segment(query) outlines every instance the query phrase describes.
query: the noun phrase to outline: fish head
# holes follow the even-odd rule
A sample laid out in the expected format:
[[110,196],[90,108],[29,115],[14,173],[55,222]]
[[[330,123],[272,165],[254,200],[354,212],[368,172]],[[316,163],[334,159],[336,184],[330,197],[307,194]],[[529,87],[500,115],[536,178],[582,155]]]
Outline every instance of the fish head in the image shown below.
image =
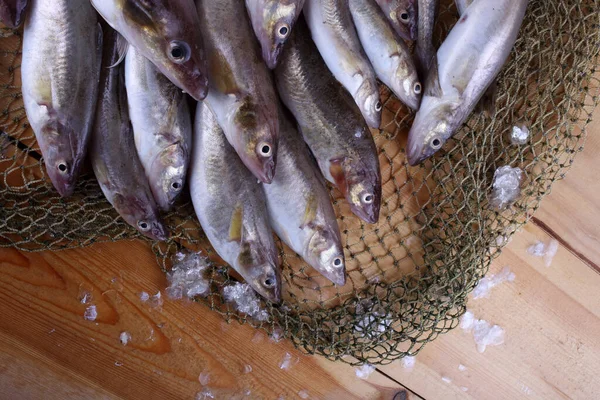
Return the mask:
[[399,96],[400,100],[413,110],[418,110],[421,102],[423,85],[422,86],[415,68],[410,66],[406,60],[402,59],[398,63],[396,70],[392,78],[392,86],[395,93]]
[[42,135],[43,139],[39,142],[44,158],[47,172],[51,181],[61,196],[65,197],[72,194],[80,171],[85,154],[79,141],[79,137],[73,133],[67,125],[61,123],[56,120],[51,118],[42,128]]
[[381,102],[377,85],[368,79],[364,79],[356,94],[356,101],[368,125],[374,128],[379,128],[381,121],[381,113],[384,105]]
[[240,252],[236,261],[237,265],[235,269],[239,272],[247,283],[259,294],[266,299],[274,303],[279,303],[281,300],[281,278],[277,260],[277,254],[265,247],[254,241],[242,241],[240,248]]
[[346,280],[345,269],[345,259],[337,226],[333,227],[318,226],[314,228],[314,232],[308,243],[308,250],[306,258],[310,265],[328,279],[340,286],[344,285]]
[[437,98],[429,98],[421,104],[421,108],[417,114],[410,130],[406,148],[408,163],[413,166],[418,164],[430,157],[435,153],[442,148],[445,143],[452,135],[454,131],[453,124],[450,123],[451,116],[453,115],[455,108],[452,104],[440,102]]
[[154,200],[142,194],[139,196],[125,196],[118,193],[113,196],[113,205],[126,222],[137,229],[141,233],[150,239],[163,241],[167,239],[168,232],[165,226],[161,220],[157,211],[154,206]]
[[413,41],[417,39],[418,29],[418,11],[417,0],[399,0],[396,8],[391,8],[389,18],[391,20],[396,31],[403,39]]
[[270,184],[274,178],[276,165],[276,159],[278,144],[278,118],[277,114],[270,116],[266,110],[261,108],[257,105],[249,97],[243,99],[235,115],[234,127],[242,133],[236,136],[236,140],[242,141],[235,146],[239,150],[238,153],[246,166],[261,182]]
[[[368,223],[377,223],[379,216],[382,195],[380,170],[377,158],[371,164],[349,157],[342,159],[335,159],[331,161],[330,172],[335,181],[336,187],[340,190],[347,200],[353,213]],[[362,159],[369,160],[368,156]],[[361,151],[360,146],[356,150]]]
[[279,61],[279,57],[286,41],[290,37],[293,26],[303,8],[298,0],[271,0],[260,11],[262,14],[262,25],[259,30],[260,31],[259,40],[261,44],[263,58],[270,69],[274,69]]
[[[116,0],[121,4],[124,21],[127,27],[127,34],[123,35],[168,78],[177,86],[194,98],[199,101],[206,97],[208,89],[206,58],[203,41],[200,33],[198,17],[194,2],[190,0],[175,0],[171,1],[153,0]],[[104,0],[93,3],[113,3]]]
[[186,169],[188,157],[187,153],[180,143],[176,143],[164,149],[155,159],[152,164],[148,176],[152,178],[149,181],[154,198],[158,206],[163,210],[168,210],[182,191],[185,183],[186,175]]

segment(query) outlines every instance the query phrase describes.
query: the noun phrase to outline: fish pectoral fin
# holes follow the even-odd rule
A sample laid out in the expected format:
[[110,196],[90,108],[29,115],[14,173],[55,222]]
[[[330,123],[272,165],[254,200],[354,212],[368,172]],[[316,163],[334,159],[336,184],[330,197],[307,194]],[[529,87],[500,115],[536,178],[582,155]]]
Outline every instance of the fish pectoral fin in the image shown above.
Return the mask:
[[334,180],[336,186],[345,197],[348,191],[347,188],[346,175],[344,170],[343,165],[345,158],[339,158],[330,160],[330,173]]
[[437,55],[434,55],[431,62],[431,66],[426,78],[425,87],[425,95],[432,97],[441,97],[443,94],[439,80],[439,71],[438,64]]
[[243,206],[239,203],[235,208],[232,215],[230,224],[229,233],[229,241],[233,241],[242,242],[243,230]]
[[129,43],[127,41],[121,34],[117,35],[117,45],[116,43],[117,51],[119,57],[115,64],[108,67],[109,68],[113,68],[117,66],[124,60],[127,53],[129,47]]
[[498,87],[497,80],[494,80],[486,90],[479,102],[477,107],[478,111],[484,113],[487,117],[491,118],[495,114],[496,110],[496,102],[498,91]]
[[316,196],[312,192],[307,196],[305,210],[302,224],[300,225],[300,229],[304,229],[306,227],[310,227],[314,225],[314,222],[317,216],[318,210],[318,204]]

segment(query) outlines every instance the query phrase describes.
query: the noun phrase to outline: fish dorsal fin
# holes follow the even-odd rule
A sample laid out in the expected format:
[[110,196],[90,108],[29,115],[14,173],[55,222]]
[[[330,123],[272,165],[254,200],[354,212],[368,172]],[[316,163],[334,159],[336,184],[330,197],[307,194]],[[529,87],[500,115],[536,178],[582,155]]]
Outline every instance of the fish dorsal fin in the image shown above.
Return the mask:
[[307,197],[305,210],[302,224],[300,227],[300,229],[314,225],[315,220],[317,216],[318,208],[318,204],[316,196],[311,192]]
[[231,219],[229,231],[229,241],[233,241],[242,242],[243,230],[243,206],[239,203],[234,209]]
[[443,93],[441,87],[439,80],[439,71],[438,64],[437,55],[434,55],[431,62],[431,66],[428,72],[425,84],[425,95],[432,97],[441,97]]
[[117,66],[124,60],[127,53],[129,47],[129,43],[127,41],[122,35],[118,34],[117,35],[116,43],[117,48],[117,52],[119,56],[118,60],[112,65],[108,68],[113,68]]

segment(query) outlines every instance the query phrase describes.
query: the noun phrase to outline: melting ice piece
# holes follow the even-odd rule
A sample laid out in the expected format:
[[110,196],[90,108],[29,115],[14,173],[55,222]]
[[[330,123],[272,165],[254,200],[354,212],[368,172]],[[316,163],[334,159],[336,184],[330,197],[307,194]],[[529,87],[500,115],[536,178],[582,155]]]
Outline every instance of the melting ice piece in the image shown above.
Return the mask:
[[251,373],[253,369],[251,365],[250,364],[246,364],[244,367],[244,373],[247,374]]
[[463,386],[459,388],[464,392],[467,392],[469,390],[468,387]]
[[84,319],[89,320],[87,321],[92,321],[96,320],[97,316],[97,312],[96,307],[95,305],[91,305],[85,310],[84,315]]
[[199,381],[202,386],[207,386],[210,380],[210,374],[207,372],[201,372],[199,376]]
[[156,294],[150,297],[150,306],[154,308],[161,307],[163,304],[162,293],[161,295],[160,289]]
[[467,369],[467,367],[462,364],[459,364],[458,366],[458,370],[462,372],[466,371]]
[[469,331],[473,328],[474,322],[475,321],[474,314],[470,311],[467,310],[463,315],[460,320],[460,326],[463,330],[468,331]]
[[269,317],[268,313],[261,307],[261,301],[253,289],[248,284],[236,282],[236,283],[223,288],[223,294],[226,301],[233,304],[238,311],[246,314],[260,321],[266,321]]
[[509,166],[504,166],[497,169],[494,174],[492,193],[490,199],[490,205],[494,208],[498,210],[504,209],[515,201],[520,196],[521,190],[520,186],[523,178],[523,171],[519,168],[513,168]]
[[487,346],[496,346],[504,343],[505,330],[497,325],[492,325],[488,322],[484,320],[477,320],[474,325],[473,332],[474,339],[477,345],[477,349],[481,354],[485,351]]
[[402,366],[406,369],[412,370],[414,368],[416,361],[416,357],[412,356],[404,356],[406,357],[402,358]]
[[127,345],[129,341],[130,341],[132,337],[130,333],[126,332],[121,332],[120,335],[120,341],[122,345]]
[[441,379],[446,383],[448,383],[448,384],[452,382],[452,380],[448,377],[443,376]]
[[291,354],[286,352],[282,360],[279,365],[280,369],[284,370],[288,370],[290,369],[299,362],[299,357],[293,358]]
[[213,399],[215,398],[215,394],[208,388],[204,388],[202,391],[197,393],[195,399],[196,400],[202,400]]
[[204,275],[206,270],[209,266],[207,258],[200,256],[200,253],[188,252],[187,253],[179,252],[174,255],[175,262],[167,276],[169,285],[166,289],[167,295],[173,299],[179,299],[186,297],[191,299],[197,296],[207,296],[210,287],[209,282]]
[[550,239],[547,243],[545,243],[538,241],[527,249],[527,252],[532,255],[538,257],[543,257],[546,267],[550,267],[552,263],[553,259],[557,252],[559,247],[558,241],[554,239]]
[[272,332],[269,338],[271,342],[278,343],[282,341],[284,337],[283,330],[279,327],[275,327]]
[[522,145],[526,144],[529,140],[530,136],[530,130],[524,125],[522,124],[517,126],[513,126],[511,133],[511,143],[514,145]]
[[375,367],[371,365],[367,364],[363,364],[365,365],[360,366],[355,369],[356,376],[361,379],[365,380],[368,379],[371,374],[375,371]]
[[479,283],[473,291],[473,299],[485,298],[489,297],[492,288],[504,282],[511,282],[515,280],[515,274],[511,272],[508,266],[502,269],[498,274],[489,274],[485,277],[481,279]]
[[300,390],[298,393],[299,397],[303,399],[308,399],[309,397],[309,392],[306,390]]
[[139,295],[141,301],[144,302],[148,301],[150,297],[148,293],[144,291],[141,291]]

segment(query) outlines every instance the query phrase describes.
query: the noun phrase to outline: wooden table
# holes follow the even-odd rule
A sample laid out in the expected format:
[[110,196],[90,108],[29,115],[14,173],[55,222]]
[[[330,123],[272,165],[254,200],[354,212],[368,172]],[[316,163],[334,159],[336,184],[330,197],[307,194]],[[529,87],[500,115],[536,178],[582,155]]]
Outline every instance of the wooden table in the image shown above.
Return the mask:
[[[531,223],[519,232],[491,267],[492,274],[509,265],[517,279],[493,288],[490,298],[469,301],[469,307],[476,315],[506,329],[506,343],[479,353],[472,336],[459,328],[428,345],[418,356],[413,369],[404,368],[400,362],[377,369],[366,381],[357,378],[353,367],[314,356],[303,356],[287,341],[275,343],[247,326],[225,324],[218,315],[195,303],[166,300],[161,308],[140,301],[139,292],[156,293],[167,285],[147,244],[135,241],[95,245],[85,249],[58,252],[24,253],[9,249],[0,249],[0,399],[126,398],[131,399],[192,399],[203,390],[201,379],[217,398],[222,390],[235,391],[237,398],[292,399],[387,399],[424,398],[431,399],[600,398],[600,275],[600,159],[600,109],[589,131],[588,144],[565,181],[558,182]],[[525,251],[534,241],[554,238],[561,243],[551,267]],[[99,314],[95,322],[83,319],[86,306],[77,298],[82,291],[91,292]],[[286,371],[278,367],[287,352],[299,362]],[[130,332],[131,340],[124,346],[119,339],[121,332]]]

